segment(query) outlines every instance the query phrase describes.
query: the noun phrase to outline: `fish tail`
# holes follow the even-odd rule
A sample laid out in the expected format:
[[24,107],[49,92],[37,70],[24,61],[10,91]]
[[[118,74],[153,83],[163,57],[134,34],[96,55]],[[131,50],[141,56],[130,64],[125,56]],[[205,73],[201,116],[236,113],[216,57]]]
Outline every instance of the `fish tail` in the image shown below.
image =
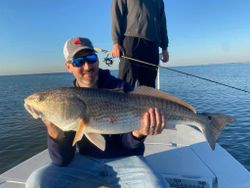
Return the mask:
[[222,131],[226,125],[231,123],[235,120],[234,119],[233,117],[220,114],[200,113],[202,114],[197,114],[204,120],[202,120],[204,125],[203,130],[203,132],[209,144],[213,151],[215,149],[216,141],[219,137]]

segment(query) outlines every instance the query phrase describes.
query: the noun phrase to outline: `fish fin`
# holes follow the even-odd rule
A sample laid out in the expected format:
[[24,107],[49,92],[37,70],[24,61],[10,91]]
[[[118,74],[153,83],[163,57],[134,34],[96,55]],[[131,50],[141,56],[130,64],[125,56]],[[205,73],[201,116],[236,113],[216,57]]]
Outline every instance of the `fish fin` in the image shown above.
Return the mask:
[[86,138],[92,143],[96,146],[103,151],[105,150],[105,140],[103,136],[99,134],[93,133],[88,133],[84,135],[86,136]]
[[83,136],[86,128],[86,122],[85,120],[81,118],[79,124],[74,138],[72,146],[73,144],[73,147],[76,143],[77,142],[82,139]]
[[137,94],[149,96],[162,98],[167,100],[170,101],[177,103],[183,106],[184,106],[190,110],[195,113],[197,113],[195,108],[189,104],[176,97],[171,95],[166,92],[161,91],[154,88],[149,87],[145,86],[139,86],[133,91],[129,93],[133,94]]
[[201,117],[206,119],[206,121],[204,122],[208,122],[210,123],[204,123],[205,126],[204,126],[202,131],[204,134],[212,150],[214,150],[215,149],[216,141],[220,135],[222,131],[226,125],[231,123],[235,120],[234,119],[233,117],[220,114],[204,113],[202,113],[197,115],[202,116],[204,117]]

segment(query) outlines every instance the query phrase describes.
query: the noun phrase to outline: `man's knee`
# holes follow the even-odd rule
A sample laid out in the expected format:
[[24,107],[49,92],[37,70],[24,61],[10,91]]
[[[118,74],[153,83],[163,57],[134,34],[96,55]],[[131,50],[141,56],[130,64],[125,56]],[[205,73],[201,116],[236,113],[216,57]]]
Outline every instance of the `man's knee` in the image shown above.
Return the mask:
[[55,175],[54,177],[53,174],[57,174],[53,166],[49,165],[47,166],[45,166],[34,171],[32,173],[28,178],[25,185],[26,188],[45,188],[50,187],[51,182],[54,182]]
[[25,185],[26,188],[37,188],[41,187],[42,175],[41,170],[37,170],[33,172],[28,178]]

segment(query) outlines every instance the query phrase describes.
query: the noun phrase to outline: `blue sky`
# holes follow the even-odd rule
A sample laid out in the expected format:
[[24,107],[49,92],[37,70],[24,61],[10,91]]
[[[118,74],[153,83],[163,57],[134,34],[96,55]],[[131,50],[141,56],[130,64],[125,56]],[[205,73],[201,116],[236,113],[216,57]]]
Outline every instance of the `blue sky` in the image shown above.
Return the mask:
[[[67,39],[73,36],[80,36],[89,37],[93,42],[95,46],[110,50],[112,48],[110,6],[112,0],[44,0],[40,1],[36,0],[0,0],[0,75],[11,74],[19,74],[51,72],[64,72],[64,61],[62,49],[64,44]],[[166,66],[177,66],[220,63],[243,62],[250,62],[250,0],[164,0],[167,19],[167,23],[170,43],[169,44],[170,61]],[[112,68],[117,68],[117,61]]]

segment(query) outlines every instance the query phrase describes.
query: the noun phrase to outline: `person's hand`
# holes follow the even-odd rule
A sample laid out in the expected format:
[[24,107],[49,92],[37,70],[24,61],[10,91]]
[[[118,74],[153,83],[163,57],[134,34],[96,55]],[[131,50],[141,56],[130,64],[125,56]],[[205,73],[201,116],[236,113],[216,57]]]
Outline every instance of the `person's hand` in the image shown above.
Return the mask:
[[64,138],[64,132],[59,128],[55,125],[49,121],[47,120],[43,120],[44,123],[47,128],[47,129],[49,136],[56,140],[60,140]]
[[139,139],[143,139],[144,138],[148,135],[155,135],[160,134],[165,127],[165,124],[166,118],[164,114],[160,113],[158,109],[156,108],[150,108],[144,115],[141,120],[140,123],[140,127],[139,129],[132,132],[132,135],[137,138]]
[[111,52],[112,56],[112,57],[116,58],[117,57],[121,57],[123,50],[123,48],[117,43],[115,44],[114,44]]
[[162,62],[164,62],[165,63],[169,61],[169,55],[168,50],[163,50],[162,53],[162,60],[161,58]]

